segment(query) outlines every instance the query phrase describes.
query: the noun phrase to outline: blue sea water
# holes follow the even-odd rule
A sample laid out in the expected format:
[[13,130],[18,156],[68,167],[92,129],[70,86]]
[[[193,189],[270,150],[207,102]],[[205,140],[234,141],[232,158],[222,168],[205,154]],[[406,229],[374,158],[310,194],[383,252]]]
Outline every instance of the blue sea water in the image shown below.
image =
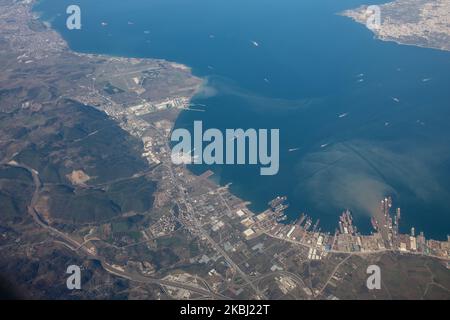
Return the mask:
[[[347,208],[353,211],[359,228],[366,233],[370,231],[369,215],[378,209],[378,202],[387,195],[393,196],[395,205],[402,208],[401,231],[408,231],[413,225],[428,236],[444,239],[450,230],[450,52],[379,41],[365,27],[337,14],[342,10],[385,1],[358,0],[118,0],[43,0],[35,7],[44,19],[50,21],[75,51],[124,56],[162,58],[182,63],[192,67],[194,74],[207,79],[207,85],[193,102],[206,105],[205,112],[183,111],[175,125],[181,128],[192,128],[194,120],[202,120],[205,128],[280,128],[280,173],[275,176],[259,176],[259,166],[190,166],[196,174],[211,169],[216,173],[214,179],[221,184],[232,183],[231,190],[242,198],[252,202],[252,209],[259,212],[267,207],[267,202],[278,195],[287,195],[290,203],[288,213],[293,219],[303,212],[321,221],[322,230],[332,231],[336,228],[339,214]],[[69,4],[78,4],[82,11],[82,31],[70,31],[65,27],[66,9]]]

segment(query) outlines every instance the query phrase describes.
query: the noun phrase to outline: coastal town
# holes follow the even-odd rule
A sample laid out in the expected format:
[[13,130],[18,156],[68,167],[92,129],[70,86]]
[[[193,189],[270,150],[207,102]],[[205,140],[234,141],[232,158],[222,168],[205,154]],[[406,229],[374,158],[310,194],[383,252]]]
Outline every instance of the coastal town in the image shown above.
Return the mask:
[[[172,162],[169,139],[179,112],[198,112],[202,107],[191,104],[191,98],[202,89],[203,81],[192,75],[188,67],[162,60],[109,57],[71,52],[57,33],[41,25],[31,11],[32,1],[0,0],[0,30],[9,48],[8,58],[11,63],[4,73],[4,100],[11,110],[2,110],[5,114],[20,106],[21,111],[35,116],[38,111],[56,101],[68,106],[74,101],[81,105],[80,110],[94,109],[119,126],[128,135],[139,141],[139,153],[146,161],[146,169],[110,181],[92,182],[94,175],[87,172],[93,169],[88,156],[80,163],[69,161],[62,152],[50,153],[66,166],[61,172],[68,172],[57,184],[46,178],[44,170],[37,170],[39,163],[20,156],[22,144],[2,141],[2,167],[22,170],[31,176],[32,197],[26,207],[27,216],[32,223],[24,227],[13,220],[1,228],[0,250],[12,257],[30,256],[29,252],[41,253],[52,247],[51,256],[58,262],[55,252],[60,250],[83,261],[98,261],[101,271],[90,288],[78,294],[112,294],[97,284],[103,280],[115,290],[127,292],[127,298],[178,299],[320,299],[383,298],[402,293],[409,280],[403,279],[402,285],[374,292],[365,287],[367,265],[376,264],[384,266],[383,272],[395,278],[402,274],[397,265],[404,265],[414,271],[419,269],[418,288],[427,287],[429,275],[448,274],[450,255],[450,237],[445,241],[430,240],[413,228],[409,234],[402,234],[399,229],[403,212],[395,206],[389,195],[381,199],[372,219],[373,233],[361,234],[355,224],[351,210],[345,210],[336,222],[336,232],[322,232],[319,223],[302,212],[295,221],[289,221],[285,214],[290,200],[281,195],[269,202],[264,212],[251,212],[248,203],[231,193],[229,185],[220,186],[211,179],[212,171],[195,176],[184,164],[177,165]],[[156,183],[156,190],[152,196],[154,200],[150,209],[130,210],[115,215],[81,222],[63,218],[51,205],[52,198],[63,197],[64,193],[51,193],[54,186],[72,190],[69,195],[95,191],[95,195],[106,193],[124,181],[134,181],[143,177]],[[28,71],[33,68],[43,70],[32,83],[46,84],[45,93],[34,98],[24,94],[19,97],[7,94],[17,89],[6,87],[15,78],[14,71]],[[102,132],[94,127],[69,143],[94,140]],[[35,130],[46,130],[51,121],[46,119],[34,126]],[[127,281],[117,285],[110,277]],[[429,288],[413,294],[425,296]],[[444,291],[440,296],[448,297],[448,291]],[[58,139],[57,146],[66,142]]]
[[[377,6],[379,13],[380,25],[371,29],[380,40],[387,41],[393,41],[401,44],[412,45],[449,51],[450,49],[450,22],[448,16],[450,9],[450,3],[446,0],[437,0],[433,1],[421,0],[397,0],[392,2],[387,3]],[[365,5],[358,8],[344,11],[341,14],[348,17],[361,24],[366,24],[376,13],[369,6]]]

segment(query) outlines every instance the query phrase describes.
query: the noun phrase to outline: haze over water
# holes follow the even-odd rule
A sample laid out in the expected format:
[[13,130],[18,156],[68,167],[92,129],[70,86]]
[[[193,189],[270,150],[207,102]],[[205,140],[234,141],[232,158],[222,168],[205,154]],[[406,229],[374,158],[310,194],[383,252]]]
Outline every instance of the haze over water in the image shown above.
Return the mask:
[[[294,219],[303,211],[315,219],[320,218],[322,229],[333,232],[336,227],[340,213],[347,208],[353,211],[358,227],[366,233],[370,230],[369,217],[384,196],[393,195],[395,205],[402,208],[401,230],[405,232],[414,226],[428,236],[443,239],[450,231],[450,52],[407,46],[376,40],[365,27],[337,14],[343,10],[377,2],[366,0],[180,0],[80,0],[43,0],[36,8],[64,37],[75,51],[125,56],[162,58],[191,66],[195,75],[205,77],[208,81],[202,93],[194,99],[194,103],[204,104],[206,112],[183,111],[175,126],[191,128],[194,120],[202,120],[205,128],[280,128],[280,174],[271,177],[259,175],[259,166],[190,166],[193,171],[199,173],[212,168],[221,184],[232,182],[231,190],[244,199],[252,202],[252,209],[259,211],[266,209],[268,201],[279,195],[287,195],[290,203],[289,214]],[[79,4],[82,10],[82,31],[70,31],[65,28],[66,9],[69,4]]]

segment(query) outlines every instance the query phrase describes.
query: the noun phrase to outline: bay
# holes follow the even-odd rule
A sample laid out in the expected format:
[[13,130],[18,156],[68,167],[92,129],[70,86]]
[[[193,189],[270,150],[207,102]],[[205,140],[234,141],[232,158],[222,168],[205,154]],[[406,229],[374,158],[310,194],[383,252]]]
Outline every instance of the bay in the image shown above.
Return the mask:
[[[278,0],[127,0],[80,0],[75,2],[82,8],[82,31],[70,31],[65,28],[67,6],[74,3],[68,0],[42,0],[35,8],[66,40],[74,51],[123,56],[161,58],[192,66],[194,74],[207,79],[207,85],[193,102],[206,106],[206,112],[182,112],[175,127],[192,128],[194,120],[202,120],[205,128],[280,128],[280,173],[275,176],[259,176],[259,166],[190,166],[196,174],[212,168],[215,173],[214,179],[221,184],[232,183],[231,190],[245,200],[252,201],[252,210],[261,211],[267,207],[267,202],[278,195],[287,195],[290,203],[288,214],[293,220],[303,212],[321,221],[322,230],[334,232],[340,213],[347,208],[353,211],[358,227],[365,233],[370,231],[369,217],[385,196],[392,195],[396,206],[402,207],[401,231],[406,232],[413,226],[430,237],[445,239],[450,226],[450,53],[377,40],[365,27],[337,14],[343,10],[368,4],[368,0]],[[371,5],[385,1],[370,1]]]

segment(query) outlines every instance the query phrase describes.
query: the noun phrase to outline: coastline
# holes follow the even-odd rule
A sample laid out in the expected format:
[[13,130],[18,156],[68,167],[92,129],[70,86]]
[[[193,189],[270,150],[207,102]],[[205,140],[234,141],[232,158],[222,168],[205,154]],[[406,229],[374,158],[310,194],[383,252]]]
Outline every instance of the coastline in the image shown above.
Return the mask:
[[[169,142],[175,121],[204,83],[187,67],[163,60],[126,58],[73,52],[55,30],[43,27],[32,15],[29,3],[4,0],[0,6],[0,35],[2,66],[1,88],[1,109],[4,138],[0,139],[1,161],[8,169],[13,168],[29,176],[30,199],[21,200],[25,209],[18,220],[1,219],[2,234],[0,270],[7,275],[24,274],[17,282],[36,299],[141,299],[150,300],[173,299],[327,299],[372,299],[405,297],[432,298],[437,295],[427,295],[430,275],[436,276],[437,282],[449,280],[450,240],[444,242],[394,233],[392,241],[379,231],[367,236],[356,233],[349,214],[340,217],[341,230],[333,234],[322,232],[308,218],[287,224],[284,220],[285,198],[279,197],[270,202],[268,209],[261,213],[253,213],[243,201],[225,186],[221,187],[209,178],[210,171],[198,176],[183,166],[173,165]],[[57,185],[77,193],[102,192],[125,180],[137,189],[115,191],[127,201],[137,202],[141,196],[155,198],[150,208],[123,211],[104,222],[97,215],[85,224],[67,219],[55,220],[62,211],[70,217],[78,216],[68,209],[69,196],[62,195],[62,206],[51,208],[45,203],[60,194],[46,188],[55,184],[46,173],[48,164],[58,164],[50,173],[83,170],[91,177],[98,176],[103,181],[84,181],[82,185],[74,185],[70,179],[59,179]],[[83,290],[67,291],[65,281],[53,281],[66,273],[67,263],[79,265],[92,276],[83,281]],[[373,293],[365,289],[367,264],[383,266],[383,277],[397,281],[382,283],[386,290]],[[132,181],[140,178],[157,183],[156,191],[144,190]],[[45,162],[45,167],[21,155],[28,144],[39,146],[30,152],[34,159]],[[134,169],[128,154],[144,160]],[[405,288],[427,288],[406,295]],[[16,135],[20,129],[30,130],[31,135]],[[132,149],[120,140],[135,140]],[[2,185],[13,185],[17,177],[9,179]],[[448,290],[436,296],[448,300]],[[99,211],[80,205],[83,212]],[[417,271],[420,278],[403,276]],[[39,265],[37,272],[29,272],[32,265]],[[97,132],[112,126],[116,131]],[[89,163],[91,157],[100,160]],[[425,267],[429,271],[422,276]]]
[[[379,35],[379,34],[374,31],[369,29],[372,33],[375,40],[377,40],[389,43],[393,43],[398,45],[414,47],[418,48],[435,50],[440,51],[450,52],[450,47],[449,49],[440,47],[430,46],[414,43],[403,42],[399,40],[385,36],[384,37]],[[340,15],[344,17],[350,18],[353,21],[362,25],[365,25],[365,23],[349,15],[342,13],[337,13]]]
[[[446,29],[441,26],[436,20],[432,22],[424,22],[428,19],[437,19],[435,16],[442,14],[438,9],[432,8],[427,8],[425,3],[422,7],[417,6],[412,8],[410,20],[414,17],[415,23],[411,23],[407,20],[398,22],[395,17],[390,16],[395,13],[405,15],[406,13],[399,10],[403,7],[408,7],[410,0],[394,0],[378,6],[380,10],[381,25],[379,29],[372,29],[368,28],[374,35],[375,39],[386,42],[393,42],[397,44],[450,52],[450,46],[447,42],[444,37],[450,38],[450,26],[446,24]],[[369,17],[367,11],[368,5],[363,5],[353,9],[347,9],[337,14],[349,18],[355,22],[365,26]],[[445,10],[445,3],[443,2],[441,10]],[[439,45],[433,44],[437,41]],[[407,39],[409,40],[402,40],[402,38]],[[428,42],[424,44],[423,41]]]
[[[131,60],[151,61],[168,64],[175,69],[179,69],[185,72],[190,73],[191,77],[202,82],[199,85],[198,90],[200,90],[206,80],[194,75],[192,72],[192,68],[184,64],[177,62],[164,59],[156,58],[142,58],[118,56],[105,54],[91,53],[78,52],[70,48],[69,44],[59,32],[52,25],[50,21],[46,21],[42,19],[41,13],[35,10],[36,6],[43,0],[29,0],[26,4],[29,8],[29,12],[31,17],[39,21],[45,25],[49,34],[53,34],[59,41],[60,46],[61,45],[60,49],[71,53],[81,57],[96,58],[105,58]],[[191,97],[192,99],[198,92],[194,92]]]
[[[133,62],[153,62],[162,63],[189,74],[189,77],[198,81],[197,85],[193,91],[190,87],[191,94],[188,98],[187,104],[189,104],[191,100],[199,91],[204,82],[205,81],[191,74],[191,70],[189,67],[175,62],[171,62],[161,59],[149,59],[133,58],[117,57],[104,55],[85,53],[78,53],[71,50],[67,43],[57,31],[52,28],[46,30],[60,41],[61,46],[59,49],[81,57],[84,57],[94,59],[103,58],[117,62],[117,61],[125,63]],[[144,131],[137,127],[142,124],[140,122],[135,126],[128,123],[125,124],[119,121],[119,117],[110,115],[116,111],[120,114],[124,111],[117,111],[117,107],[113,105],[110,109],[106,109],[99,105],[98,109],[105,112],[113,119],[117,121],[122,128],[130,134],[138,137],[139,138],[143,138],[143,132],[147,130],[151,125],[146,126]],[[237,195],[232,194],[231,196],[237,199],[240,204],[239,206],[245,207],[250,216],[258,216],[246,207],[246,202],[238,197]],[[197,176],[185,167],[183,169],[186,176],[195,176],[196,177],[191,179],[202,179],[201,177]],[[212,184],[214,184],[216,188],[230,192],[226,186],[217,185],[215,182],[208,178],[208,181]],[[316,238],[321,236],[320,233],[315,233],[309,234],[310,232],[305,230],[303,238],[310,236]],[[183,110],[183,108],[171,109],[171,111],[176,119]],[[292,224],[286,225],[279,225],[277,232],[285,232],[279,230],[291,229]],[[171,126],[164,128],[166,132],[172,130],[175,122],[170,120],[166,122]],[[265,234],[279,239],[278,235],[264,231],[260,232],[255,235]],[[381,249],[370,252],[363,252],[360,254],[373,254],[379,252],[383,252],[387,249],[379,248]],[[345,253],[346,251],[335,250],[334,252],[332,248],[327,252]],[[30,12],[33,13],[32,8],[35,2],[31,1]],[[293,241],[298,244],[305,245],[303,242]],[[149,158],[149,162],[153,161],[153,156]],[[269,212],[266,211],[261,214],[266,214]],[[310,248],[316,247],[314,246],[306,246]],[[145,145],[146,140],[142,139]],[[134,113],[130,115],[134,118]],[[282,240],[287,240],[284,236]],[[370,235],[361,235],[365,237]],[[79,101],[84,103],[84,101]]]

